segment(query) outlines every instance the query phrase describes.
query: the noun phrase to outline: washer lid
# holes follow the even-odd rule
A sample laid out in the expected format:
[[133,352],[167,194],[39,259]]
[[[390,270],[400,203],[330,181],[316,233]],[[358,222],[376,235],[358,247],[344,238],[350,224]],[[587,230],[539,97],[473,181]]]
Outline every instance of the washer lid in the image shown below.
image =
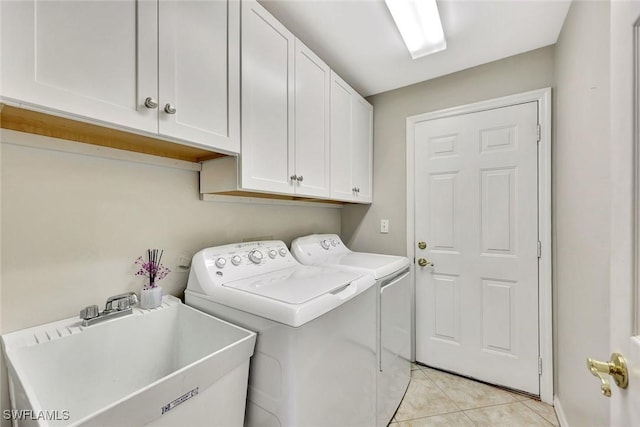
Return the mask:
[[223,284],[224,287],[235,289],[289,304],[302,304],[323,295],[344,288],[363,274],[353,271],[342,271],[326,268],[310,266],[301,266],[281,270]]
[[339,267],[346,267],[366,271],[374,275],[375,279],[379,279],[402,269],[409,265],[409,261],[407,257],[357,252],[348,252],[329,257],[321,262],[325,265],[331,265]]

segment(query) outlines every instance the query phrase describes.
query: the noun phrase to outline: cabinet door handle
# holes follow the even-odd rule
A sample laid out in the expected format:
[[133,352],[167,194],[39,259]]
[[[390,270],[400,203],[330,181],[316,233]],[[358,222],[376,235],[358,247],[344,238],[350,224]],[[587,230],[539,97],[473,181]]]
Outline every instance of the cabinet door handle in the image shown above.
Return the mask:
[[168,103],[167,103],[164,108],[165,113],[170,114],[175,114],[177,110],[176,109],[172,104]]
[[297,177],[297,181],[300,182],[304,181],[303,180],[303,176],[301,175]]
[[297,181],[298,179],[297,175],[293,174],[295,175],[291,175],[290,178],[293,181]]
[[158,104],[152,97],[147,97],[144,102],[144,106],[150,109],[153,109],[157,108]]

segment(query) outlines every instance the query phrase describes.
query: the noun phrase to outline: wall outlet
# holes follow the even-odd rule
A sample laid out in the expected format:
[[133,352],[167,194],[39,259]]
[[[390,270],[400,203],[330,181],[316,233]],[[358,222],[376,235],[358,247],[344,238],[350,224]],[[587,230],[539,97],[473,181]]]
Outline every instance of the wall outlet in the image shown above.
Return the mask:
[[380,233],[389,233],[389,220],[385,219],[382,219],[380,225]]
[[191,258],[189,257],[185,254],[180,254],[178,257],[177,268],[181,270],[187,270],[190,268],[191,262]]

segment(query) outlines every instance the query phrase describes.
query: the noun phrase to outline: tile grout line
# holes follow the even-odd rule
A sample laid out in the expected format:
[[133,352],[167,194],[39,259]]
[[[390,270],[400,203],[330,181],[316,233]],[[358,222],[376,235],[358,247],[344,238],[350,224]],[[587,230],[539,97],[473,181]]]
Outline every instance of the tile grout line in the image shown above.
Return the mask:
[[464,411],[452,397],[435,381],[420,367],[420,369],[427,379],[435,385],[440,391],[444,393],[447,398],[452,401],[455,406],[461,411]]
[[462,410],[458,410],[456,411],[446,412],[442,413],[434,414],[426,416],[413,418],[402,420],[398,420],[396,419],[395,423],[408,422],[418,420],[426,419],[438,416],[448,415],[460,413],[464,413],[464,411]]
[[[406,420],[395,420],[395,422],[404,422],[423,419],[443,415],[462,413],[473,425],[477,425],[466,412],[482,409],[515,404],[520,404],[532,412],[539,418],[543,420],[546,425],[555,425],[550,421],[541,413],[525,404],[526,401],[536,401],[532,397],[518,394],[492,385],[479,382],[469,378],[459,377],[460,378],[473,383],[483,384],[490,387],[509,393],[509,397],[514,400],[510,401],[462,409],[458,403],[450,396],[446,389],[439,385],[426,371],[426,369],[434,369],[429,367],[416,364],[412,366],[412,370],[420,370],[425,378],[446,396],[459,410],[440,414],[434,414],[424,417],[411,418]],[[456,376],[454,374],[443,372],[445,374]],[[555,409],[551,406],[554,411],[555,415]]]
[[[492,405],[484,407],[475,408],[471,408],[467,410],[462,410],[463,413],[469,418],[470,418],[467,412],[472,411],[489,408],[492,408],[505,405],[516,404],[521,404],[528,409],[534,414],[538,417],[542,419],[545,423],[554,427],[555,427],[553,424],[540,414],[538,412],[521,402],[509,402],[505,403],[493,405]],[[473,419],[470,420],[473,422]],[[474,425],[476,425],[475,423],[474,421]]]
[[475,426],[477,426],[477,423],[472,419],[471,418],[467,413],[463,410],[464,411],[461,411],[464,416]]

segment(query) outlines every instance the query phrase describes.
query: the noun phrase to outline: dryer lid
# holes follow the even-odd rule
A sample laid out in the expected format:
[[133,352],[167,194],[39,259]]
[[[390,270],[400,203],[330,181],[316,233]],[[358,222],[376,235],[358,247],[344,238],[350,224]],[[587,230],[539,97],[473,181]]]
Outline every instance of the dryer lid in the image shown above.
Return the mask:
[[330,265],[338,267],[345,267],[367,271],[374,275],[375,279],[379,279],[402,269],[409,265],[409,261],[407,257],[378,254],[357,252],[349,252],[327,257],[322,263],[325,265]]
[[362,273],[351,271],[343,271],[311,266],[299,266],[301,267],[290,268],[255,276],[245,279],[224,283],[223,286],[289,304],[302,304],[321,296],[343,288],[358,278],[362,276]]

